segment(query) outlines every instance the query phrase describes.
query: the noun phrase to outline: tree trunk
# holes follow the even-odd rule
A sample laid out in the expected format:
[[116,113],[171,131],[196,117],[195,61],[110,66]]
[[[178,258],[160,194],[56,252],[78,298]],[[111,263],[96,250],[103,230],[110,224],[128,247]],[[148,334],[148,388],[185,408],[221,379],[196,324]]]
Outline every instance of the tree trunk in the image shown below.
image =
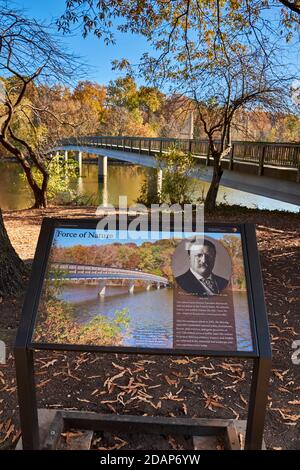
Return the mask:
[[33,207],[34,208],[46,208],[47,206],[47,200],[46,191],[43,187],[41,188],[37,187],[39,186],[35,186],[33,189],[34,196],[35,200]]
[[24,277],[27,273],[27,269],[22,260],[20,259],[12,245],[7,234],[4,223],[1,208],[0,211],[0,296],[3,296],[15,294],[21,290],[24,285]]
[[42,168],[38,170],[43,173],[43,179],[41,187],[39,186],[34,178],[30,165],[26,161],[26,163],[22,162],[22,166],[25,172],[26,177],[29,185],[32,189],[35,201],[33,207],[34,208],[47,208],[47,190],[49,178],[48,171]]
[[218,193],[220,182],[223,172],[222,168],[221,167],[219,158],[215,157],[214,158],[214,164],[213,175],[211,183],[208,191],[206,197],[204,207],[205,211],[209,212],[213,212],[216,208],[216,201]]

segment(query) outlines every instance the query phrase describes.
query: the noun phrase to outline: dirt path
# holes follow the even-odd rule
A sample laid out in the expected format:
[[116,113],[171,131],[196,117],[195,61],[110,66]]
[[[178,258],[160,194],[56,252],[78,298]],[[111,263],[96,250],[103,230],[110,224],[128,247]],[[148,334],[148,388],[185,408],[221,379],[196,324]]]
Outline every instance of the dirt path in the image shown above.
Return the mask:
[[[82,409],[93,411],[171,416],[224,417],[245,419],[250,376],[250,366],[239,360],[213,360],[201,358],[180,358],[116,355],[108,355],[104,358],[91,354],[59,353],[40,352],[36,356],[37,387],[39,407]],[[293,215],[281,215],[251,211],[224,214],[220,213],[214,216],[214,221],[239,222],[256,222],[258,243],[260,252],[273,352],[273,370],[271,379],[265,433],[265,439],[268,448],[300,449],[300,365],[294,365],[291,360],[293,341],[300,339],[300,313],[299,297],[300,289],[299,250],[300,218]],[[2,299],[0,305],[0,335],[10,344],[7,364],[0,367],[0,446],[13,446],[19,435],[16,387],[11,345],[18,324],[22,301],[22,295],[14,299]],[[94,215],[94,208],[72,208],[68,207],[5,213],[5,223],[14,246],[23,259],[29,260],[33,257],[42,216],[85,217]],[[133,448],[135,443],[126,441],[124,437],[98,435],[94,442],[94,448]],[[169,438],[169,448],[180,448],[181,443]]]

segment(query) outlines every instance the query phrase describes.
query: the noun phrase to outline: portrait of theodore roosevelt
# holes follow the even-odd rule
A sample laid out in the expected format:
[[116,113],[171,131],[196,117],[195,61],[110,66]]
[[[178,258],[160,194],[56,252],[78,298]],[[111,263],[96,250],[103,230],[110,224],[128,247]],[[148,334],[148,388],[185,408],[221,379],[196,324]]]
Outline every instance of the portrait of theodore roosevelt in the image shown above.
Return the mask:
[[214,273],[214,268],[217,254],[216,245],[206,238],[199,238],[195,237],[186,243],[186,248],[188,253],[190,266],[186,272],[176,277],[175,276],[176,281],[184,291],[201,296],[206,296],[217,295],[228,286],[229,280],[222,277]]

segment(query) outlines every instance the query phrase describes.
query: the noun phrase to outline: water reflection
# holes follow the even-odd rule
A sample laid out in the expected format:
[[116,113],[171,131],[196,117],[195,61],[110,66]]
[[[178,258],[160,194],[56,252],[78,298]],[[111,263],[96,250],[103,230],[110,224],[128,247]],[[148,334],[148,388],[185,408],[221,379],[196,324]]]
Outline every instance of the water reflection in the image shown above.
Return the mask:
[[[74,309],[77,322],[84,324],[88,322],[98,315],[104,315],[112,320],[116,311],[121,310],[126,306],[130,319],[129,331],[123,343],[126,346],[131,346],[172,348],[173,340],[173,290],[168,288],[146,290],[138,287],[131,296],[125,286],[113,286],[107,287],[105,297],[99,297],[99,287],[92,285],[65,285],[60,295],[60,299],[71,303]],[[242,351],[252,351],[251,331],[247,306],[247,294],[243,292],[233,292],[234,301],[237,341],[237,350]]]
[[124,346],[134,346],[171,348],[173,341],[173,300],[172,289],[165,288],[155,289],[148,291],[142,288],[135,290],[134,294],[128,294],[128,290],[124,287],[107,287],[104,299],[98,296],[99,289],[97,286],[81,285],[70,286],[64,286],[60,299],[72,303],[75,313],[77,322],[82,323],[86,323],[98,315],[104,315],[113,320],[115,312],[121,310],[126,306],[130,318],[129,331],[123,342]]
[[[119,200],[119,195],[126,196],[129,205],[134,203],[139,196],[142,185],[145,177],[154,172],[154,169],[120,163],[108,165],[108,172],[107,181],[103,182],[98,182],[98,178],[97,165],[91,164],[83,164],[83,172],[81,177],[71,185],[78,195],[84,196],[88,203],[95,205],[102,204],[103,202],[118,206]],[[19,164],[0,161],[0,207],[4,210],[16,210],[28,208],[33,204],[33,198],[30,190],[25,180],[20,177],[22,170]],[[272,199],[220,186],[218,198],[218,202],[225,202],[229,204],[237,204],[251,208],[285,210],[295,212],[299,212],[299,206],[282,202]],[[210,183],[194,180],[193,181],[195,201],[207,192]]]
[[234,311],[236,312],[235,320],[235,324],[237,337],[237,349],[241,351],[252,351],[253,347],[251,339],[251,329],[249,316],[248,309],[248,304],[247,293],[245,292],[234,291],[233,294]]

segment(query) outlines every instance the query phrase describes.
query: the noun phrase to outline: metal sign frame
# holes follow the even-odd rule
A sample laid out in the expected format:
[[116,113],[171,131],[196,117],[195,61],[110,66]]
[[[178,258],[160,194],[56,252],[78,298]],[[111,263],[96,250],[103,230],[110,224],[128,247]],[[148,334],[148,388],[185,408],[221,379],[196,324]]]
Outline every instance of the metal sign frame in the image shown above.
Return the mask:
[[[17,335],[14,349],[22,435],[23,449],[39,449],[39,434],[34,369],[34,351],[39,349],[48,350],[80,351],[102,353],[120,353],[170,355],[178,356],[237,357],[253,360],[253,370],[251,383],[245,444],[245,449],[261,449],[267,398],[267,391],[271,367],[271,349],[259,257],[256,241],[255,228],[253,224],[225,224],[213,223],[205,224],[205,232],[224,232],[228,229],[237,228],[241,234],[247,287],[249,312],[253,345],[253,352],[233,351],[205,351],[182,349],[141,348],[133,347],[104,347],[88,345],[33,343],[31,339],[34,328],[45,273],[55,228],[83,228],[91,229],[96,228],[99,219],[53,219],[47,218],[43,220],[32,268],[31,276],[23,308],[21,320]],[[119,226],[117,222],[117,231]]]

